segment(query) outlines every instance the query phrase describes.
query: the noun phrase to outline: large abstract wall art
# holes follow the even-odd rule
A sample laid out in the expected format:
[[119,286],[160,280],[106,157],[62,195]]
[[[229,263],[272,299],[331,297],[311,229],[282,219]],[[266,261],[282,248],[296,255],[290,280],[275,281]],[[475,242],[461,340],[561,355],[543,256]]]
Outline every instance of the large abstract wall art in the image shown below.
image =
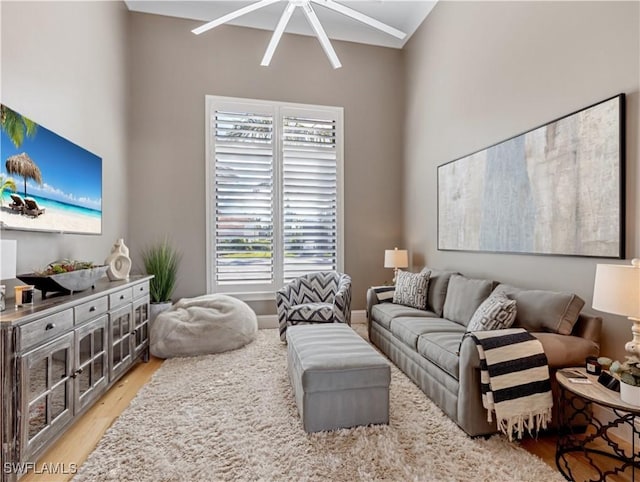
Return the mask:
[[450,250],[616,258],[624,258],[624,117],[624,93],[494,145],[438,167],[438,250]]

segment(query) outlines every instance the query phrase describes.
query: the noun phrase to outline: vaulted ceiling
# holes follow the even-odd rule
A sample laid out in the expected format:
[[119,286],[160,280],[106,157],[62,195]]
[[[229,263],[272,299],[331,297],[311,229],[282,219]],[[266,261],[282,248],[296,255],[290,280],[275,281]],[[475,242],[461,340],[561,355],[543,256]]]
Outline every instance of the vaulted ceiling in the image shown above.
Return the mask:
[[[401,48],[420,25],[438,1],[368,0],[339,0],[340,3],[398,29],[408,34],[404,40],[400,40],[350,18],[320,6],[314,8],[329,38],[367,44],[396,48]],[[221,17],[256,1],[232,1],[183,1],[127,0],[126,4],[131,11],[140,12],[198,20],[205,22]],[[242,16],[229,23],[233,25],[269,30],[274,30],[288,1],[281,1]],[[313,36],[313,32],[300,9],[296,9],[285,32]]]

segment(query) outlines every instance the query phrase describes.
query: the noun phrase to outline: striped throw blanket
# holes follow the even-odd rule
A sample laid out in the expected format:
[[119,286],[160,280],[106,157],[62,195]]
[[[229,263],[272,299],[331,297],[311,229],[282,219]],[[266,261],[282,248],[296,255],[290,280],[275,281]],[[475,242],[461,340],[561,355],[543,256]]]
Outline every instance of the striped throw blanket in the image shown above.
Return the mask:
[[553,401],[547,361],[542,345],[535,337],[522,328],[512,328],[500,330],[469,332],[475,342],[480,356],[483,406],[488,410],[488,421],[492,422],[492,413],[495,412],[498,429],[512,440],[515,432],[516,438],[522,438],[525,429],[530,433],[546,428],[551,419]]
[[395,286],[380,286],[372,287],[372,289],[375,293],[378,301],[381,302],[392,302],[394,297],[395,290]]

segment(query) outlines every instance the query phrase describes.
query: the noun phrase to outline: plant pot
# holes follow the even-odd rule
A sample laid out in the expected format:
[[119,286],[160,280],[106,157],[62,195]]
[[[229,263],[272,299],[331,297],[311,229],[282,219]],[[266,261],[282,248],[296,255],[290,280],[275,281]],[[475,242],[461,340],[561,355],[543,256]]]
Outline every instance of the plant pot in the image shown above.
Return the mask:
[[156,317],[161,313],[166,311],[170,309],[172,305],[171,301],[167,302],[151,302],[150,305],[149,322],[149,326],[151,327]]
[[635,406],[640,406],[640,386],[635,386],[622,382],[620,384],[620,397],[622,401]]

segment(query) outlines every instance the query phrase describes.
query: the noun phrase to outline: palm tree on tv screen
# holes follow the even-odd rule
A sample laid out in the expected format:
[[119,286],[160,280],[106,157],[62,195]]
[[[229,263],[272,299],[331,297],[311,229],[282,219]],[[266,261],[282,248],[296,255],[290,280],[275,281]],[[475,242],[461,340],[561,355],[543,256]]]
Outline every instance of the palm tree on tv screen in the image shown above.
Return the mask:
[[32,137],[35,135],[37,128],[37,124],[29,119],[16,112],[4,105],[0,105],[0,126],[2,129],[12,141],[16,148],[20,147],[26,137]]
[[[12,141],[16,148],[20,147],[26,137],[33,137],[37,129],[37,124],[26,117],[14,111],[8,107],[0,104],[0,127]],[[23,153],[9,157],[6,162],[7,173],[22,176],[24,180],[24,196],[27,197],[26,183],[28,178],[33,179],[40,184],[42,184],[42,177],[39,168],[27,154]],[[16,190],[14,182],[14,191]]]
[[17,189],[15,182],[12,177],[8,177],[0,176],[0,205],[3,205],[4,197],[5,192],[8,191],[15,192]]

